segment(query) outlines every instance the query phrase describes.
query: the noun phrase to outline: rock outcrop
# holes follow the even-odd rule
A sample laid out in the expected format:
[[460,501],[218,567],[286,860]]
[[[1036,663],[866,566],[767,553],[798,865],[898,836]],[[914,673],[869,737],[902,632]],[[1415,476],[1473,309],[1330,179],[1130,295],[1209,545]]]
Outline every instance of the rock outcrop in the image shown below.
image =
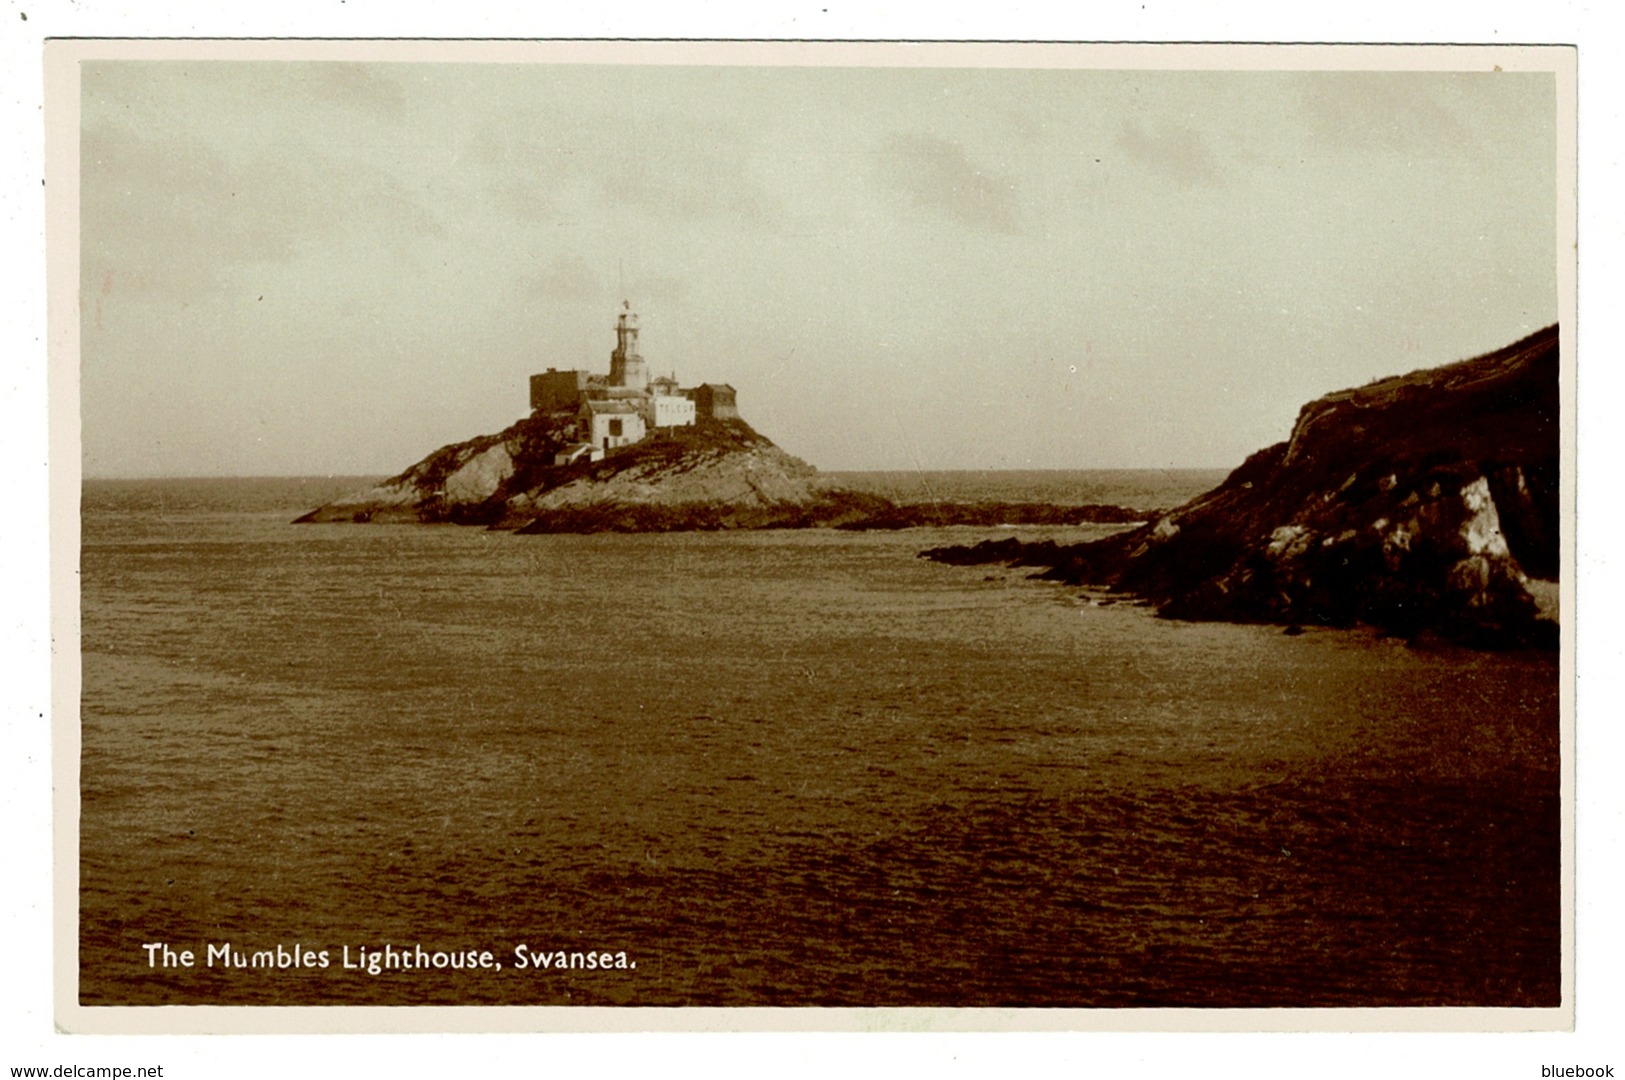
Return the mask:
[[1143,512],[1107,505],[1056,506],[1028,503],[968,503],[896,504],[882,496],[843,488],[822,478],[812,466],[787,453],[739,419],[714,419],[664,431],[595,460],[555,466],[554,455],[574,440],[572,414],[530,416],[499,433],[444,447],[394,478],[305,514],[298,522],[442,522],[510,529],[523,533],[646,532],[748,528],[836,527],[846,529],[879,529],[955,525],[1120,523],[1143,520]]
[[1407,636],[1429,631],[1477,645],[1555,644],[1560,546],[1558,329],[1550,327],[1495,353],[1329,395],[1303,407],[1289,439],[1252,455],[1217,488],[1141,526],[1092,543],[1071,546],[1004,541],[926,551],[925,556],[959,564],[995,562],[1046,567],[1045,577],[1122,592],[1149,601],[1168,617],[1280,623],[1289,626],[1367,624]]
[[830,524],[863,516],[886,504],[882,499],[841,490],[822,481],[814,467],[790,455],[739,419],[724,419],[679,428],[610,454],[601,460],[552,471],[540,485],[510,497],[504,510],[509,518],[524,518],[520,533],[619,531],[636,532],[787,527]]
[[[446,522],[533,531],[576,531],[743,527],[795,521],[817,507],[833,513],[832,488],[822,482],[813,467],[786,453],[739,419],[711,420],[661,433],[596,460],[555,466],[553,456],[573,441],[573,416],[536,414],[498,433],[443,447],[394,478],[301,516],[298,522]],[[861,500],[837,500],[854,513],[862,510]]]

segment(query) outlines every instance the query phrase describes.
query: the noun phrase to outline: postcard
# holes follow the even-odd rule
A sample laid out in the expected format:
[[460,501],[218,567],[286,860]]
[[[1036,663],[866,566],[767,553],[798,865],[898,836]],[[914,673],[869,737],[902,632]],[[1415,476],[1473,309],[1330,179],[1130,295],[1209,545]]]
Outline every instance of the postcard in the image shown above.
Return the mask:
[[56,681],[57,1022],[65,1031],[998,1030],[1552,1030],[1574,1024],[1573,715],[1575,52],[1565,47],[1051,45],[910,43],[55,40],[46,47],[54,538]]

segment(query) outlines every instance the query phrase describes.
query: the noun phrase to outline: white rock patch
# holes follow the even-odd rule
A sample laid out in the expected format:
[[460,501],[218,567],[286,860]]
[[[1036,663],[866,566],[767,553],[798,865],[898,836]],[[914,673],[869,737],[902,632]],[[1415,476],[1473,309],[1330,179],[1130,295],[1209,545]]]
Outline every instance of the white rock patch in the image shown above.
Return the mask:
[[514,473],[514,464],[505,444],[499,443],[471,458],[446,479],[444,489],[447,500],[454,503],[477,503],[490,497],[505,479]]
[[1495,557],[1509,556],[1509,549],[1499,522],[1499,518],[1487,478],[1481,477],[1461,490],[1461,498],[1470,515],[1461,528],[1462,535],[1471,554]]

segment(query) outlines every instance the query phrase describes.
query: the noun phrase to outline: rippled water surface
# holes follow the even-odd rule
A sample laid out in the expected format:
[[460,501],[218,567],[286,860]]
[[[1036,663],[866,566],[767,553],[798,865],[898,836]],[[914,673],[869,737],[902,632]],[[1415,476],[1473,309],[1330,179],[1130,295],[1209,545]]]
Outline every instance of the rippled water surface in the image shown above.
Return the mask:
[[[1560,983],[1558,686],[1554,656],[1415,647],[1363,633],[1171,622],[997,568],[946,568],[914,557],[924,546],[987,537],[987,529],[524,537],[449,526],[288,525],[292,517],[355,483],[283,481],[87,482],[84,494],[80,996],[85,1003],[380,1003],[898,1005],[1558,1005]],[[1023,474],[1008,497],[1134,503],[1160,484],[1172,504],[1213,479],[1152,474]],[[491,951],[503,969],[360,972],[342,968],[342,952],[386,946]],[[240,950],[325,949],[328,968],[205,966],[204,948],[225,942]],[[538,952],[625,953],[626,969],[519,970],[516,945]],[[196,950],[195,968],[149,968],[143,944]],[[998,479],[982,473],[969,487],[999,498]]]

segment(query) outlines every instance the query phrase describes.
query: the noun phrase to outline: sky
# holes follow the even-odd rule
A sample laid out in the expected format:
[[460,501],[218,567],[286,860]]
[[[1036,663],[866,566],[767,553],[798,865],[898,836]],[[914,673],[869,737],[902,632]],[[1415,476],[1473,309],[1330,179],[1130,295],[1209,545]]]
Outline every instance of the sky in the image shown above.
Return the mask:
[[504,428],[528,411],[527,376],[550,367],[607,371],[621,300],[638,312],[650,371],[735,386],[743,416],[765,435],[822,469],[1225,468],[1286,435],[1302,403],[1329,391],[1491,350],[1557,320],[1555,78],[1541,73],[1163,71],[232,61],[91,61],[81,67],[81,412],[86,476],[341,475],[396,473],[441,445]]

